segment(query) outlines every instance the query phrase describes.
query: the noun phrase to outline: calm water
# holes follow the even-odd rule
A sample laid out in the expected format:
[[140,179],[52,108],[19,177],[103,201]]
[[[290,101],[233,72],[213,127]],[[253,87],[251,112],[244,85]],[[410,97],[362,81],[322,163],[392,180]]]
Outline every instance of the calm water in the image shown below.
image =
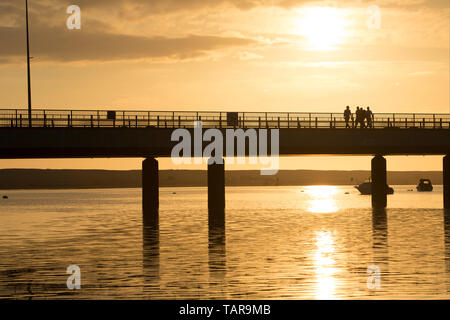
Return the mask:
[[[388,197],[388,210],[374,214],[370,206],[370,197],[361,195],[351,187],[231,187],[227,188],[226,230],[216,230],[208,236],[206,188],[162,188],[160,194],[160,234],[142,226],[140,189],[0,191],[0,195],[7,194],[10,199],[0,201],[0,298],[73,299],[312,299],[450,298],[450,223],[445,227],[442,205],[442,186],[436,186],[433,193],[412,192],[413,186],[394,186],[396,193]],[[81,290],[67,290],[66,267],[77,264],[81,269]],[[367,267],[377,265],[381,270],[380,289],[370,290],[367,286]]]

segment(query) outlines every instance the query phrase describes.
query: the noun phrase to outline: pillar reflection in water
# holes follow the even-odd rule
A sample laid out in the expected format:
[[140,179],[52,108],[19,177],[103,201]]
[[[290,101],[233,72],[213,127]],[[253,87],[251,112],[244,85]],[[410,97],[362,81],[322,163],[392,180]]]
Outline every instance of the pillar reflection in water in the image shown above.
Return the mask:
[[375,209],[375,207],[372,211],[372,228],[373,250],[373,265],[377,266],[380,270],[381,280],[381,289],[383,286],[383,282],[387,281],[387,276],[389,272],[389,263],[388,240],[388,225],[386,209],[382,208]]
[[144,285],[146,287],[155,287],[159,288],[159,284],[160,276],[159,272],[160,266],[160,254],[159,233],[159,229],[157,226],[147,225],[143,225],[143,263]]
[[446,287],[447,292],[450,292],[450,209],[444,209],[444,241],[445,257]]
[[226,274],[226,245],[225,226],[214,226],[210,225],[208,235],[209,236],[208,255],[210,279],[213,280],[223,280]]

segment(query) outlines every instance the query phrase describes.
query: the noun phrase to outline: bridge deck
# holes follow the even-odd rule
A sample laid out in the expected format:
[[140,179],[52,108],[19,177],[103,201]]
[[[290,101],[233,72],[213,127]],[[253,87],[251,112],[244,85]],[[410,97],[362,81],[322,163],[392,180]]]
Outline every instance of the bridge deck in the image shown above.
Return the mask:
[[[33,110],[32,128],[28,127],[27,110],[1,110],[0,115],[0,158],[59,158],[158,157],[169,157],[173,148],[179,141],[170,141],[174,128],[187,128],[193,138],[194,121],[201,120],[204,130],[214,127],[222,131],[224,139],[224,156],[227,142],[224,131],[228,128],[260,128],[279,129],[279,154],[284,156],[306,154],[351,155],[439,155],[450,154],[450,114],[375,114],[372,128],[345,128],[345,122],[341,114],[325,113],[239,113],[213,112],[162,112],[150,111],[144,112],[123,111],[114,113],[105,111],[81,111]],[[203,148],[210,143],[203,141]],[[260,132],[256,129],[258,140]],[[194,145],[192,140],[192,155]],[[247,146],[246,155],[249,155]]]
[[[32,111],[32,127],[76,127],[85,128],[89,127],[112,128],[122,127],[143,128],[147,127],[164,128],[192,128],[195,121],[202,121],[203,128],[230,128],[234,127],[249,128],[346,128],[345,120],[342,113],[265,112],[207,112],[185,111],[139,111],[73,110],[37,109]],[[374,113],[372,121],[372,129],[397,128],[405,129],[410,128],[430,129],[443,128],[450,128],[450,114],[402,113]],[[0,114],[0,127],[29,127],[27,109],[1,109]],[[354,121],[350,120],[350,126],[355,126]]]

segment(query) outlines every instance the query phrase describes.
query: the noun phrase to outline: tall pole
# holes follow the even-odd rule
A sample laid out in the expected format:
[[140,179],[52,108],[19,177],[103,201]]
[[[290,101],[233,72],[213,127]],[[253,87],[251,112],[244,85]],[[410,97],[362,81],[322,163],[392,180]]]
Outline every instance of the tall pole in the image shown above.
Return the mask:
[[28,12],[28,0],[25,0],[26,4],[26,30],[27,50],[27,76],[28,96],[28,121],[29,127],[32,127],[32,117],[31,110],[32,106],[31,101],[31,87],[30,66],[30,60],[29,39],[29,33]]

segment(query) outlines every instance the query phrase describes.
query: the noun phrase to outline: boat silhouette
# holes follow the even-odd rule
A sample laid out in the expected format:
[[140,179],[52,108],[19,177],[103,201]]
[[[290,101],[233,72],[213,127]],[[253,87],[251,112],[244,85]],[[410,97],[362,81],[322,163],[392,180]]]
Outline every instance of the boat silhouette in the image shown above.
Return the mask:
[[[369,180],[359,184],[361,185],[353,186],[363,195],[370,195],[372,190],[372,182]],[[393,188],[386,185],[386,194],[392,194],[394,193],[394,189]]]
[[429,192],[433,191],[433,187],[431,181],[428,179],[420,179],[420,181],[416,188],[418,192]]

